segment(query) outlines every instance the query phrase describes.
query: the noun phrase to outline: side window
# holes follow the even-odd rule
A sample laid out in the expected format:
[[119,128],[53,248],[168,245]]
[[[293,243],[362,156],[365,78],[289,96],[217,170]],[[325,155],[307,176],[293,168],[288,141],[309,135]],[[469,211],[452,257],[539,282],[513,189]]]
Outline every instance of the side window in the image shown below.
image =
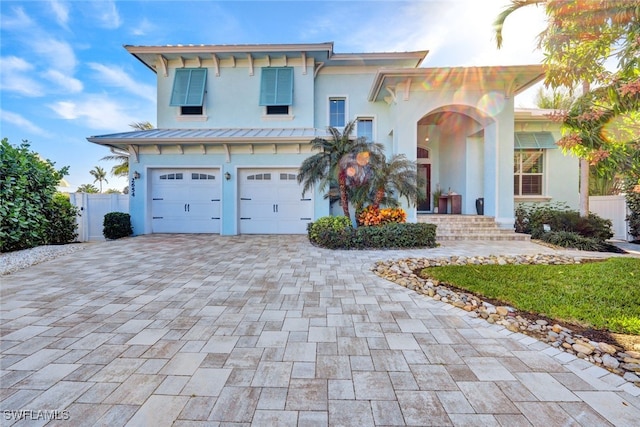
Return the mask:
[[373,129],[373,118],[357,118],[357,138],[364,138],[368,142],[374,142]]
[[329,98],[329,126],[334,127],[344,127],[346,122],[346,98],[342,97]]
[[544,155],[544,150],[516,150],[514,156],[514,195],[519,196],[539,196],[543,195]]

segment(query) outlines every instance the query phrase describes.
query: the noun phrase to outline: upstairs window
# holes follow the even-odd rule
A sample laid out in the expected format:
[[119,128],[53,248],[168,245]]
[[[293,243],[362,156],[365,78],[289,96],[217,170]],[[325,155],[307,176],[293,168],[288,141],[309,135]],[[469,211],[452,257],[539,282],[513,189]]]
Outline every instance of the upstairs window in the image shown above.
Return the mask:
[[369,118],[357,118],[357,138],[364,138],[366,142],[373,142],[373,119]]
[[[261,73],[261,85],[259,106],[267,106],[267,114],[284,114],[288,114],[288,106],[292,106],[293,96],[293,67],[281,67],[277,68],[262,68]],[[286,106],[286,112],[283,111]]]
[[329,126],[337,128],[345,126],[346,108],[346,98],[329,98]]
[[269,105],[271,106],[266,106],[266,114],[269,115],[288,115],[289,113],[289,106],[287,105]]
[[175,76],[170,103],[170,106],[178,106],[182,108],[182,114],[198,114],[202,114],[202,108],[204,100],[204,95],[206,83],[207,69],[197,68],[199,69],[188,69],[177,69]]

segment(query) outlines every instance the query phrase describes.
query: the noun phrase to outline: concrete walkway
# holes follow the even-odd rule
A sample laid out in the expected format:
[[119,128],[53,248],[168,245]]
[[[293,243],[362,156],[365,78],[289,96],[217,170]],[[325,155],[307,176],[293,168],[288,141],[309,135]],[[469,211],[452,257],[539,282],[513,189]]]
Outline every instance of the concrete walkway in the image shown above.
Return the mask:
[[466,312],[385,281],[368,271],[374,260],[424,256],[554,253],[552,249],[525,242],[447,242],[437,249],[404,251],[331,251],[311,247],[304,236],[265,236],[153,235],[95,244],[74,253],[1,278],[1,324],[0,425],[13,425],[18,416],[41,419],[21,421],[14,425],[43,426],[50,415],[60,418],[48,425],[159,426],[274,425],[331,426],[405,425],[506,426],[635,426],[640,420],[640,390],[618,376],[533,339],[468,316]]

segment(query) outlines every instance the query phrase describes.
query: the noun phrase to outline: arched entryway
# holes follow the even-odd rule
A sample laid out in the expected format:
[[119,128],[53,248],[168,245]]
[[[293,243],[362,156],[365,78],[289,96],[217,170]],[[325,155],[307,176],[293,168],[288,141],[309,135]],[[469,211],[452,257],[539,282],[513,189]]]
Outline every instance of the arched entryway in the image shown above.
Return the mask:
[[416,157],[420,176],[426,178],[422,190],[427,197],[418,207],[417,212],[433,212],[433,193],[440,188],[445,194],[450,192],[462,196],[462,214],[476,214],[475,203],[476,199],[488,196],[485,190],[485,130],[494,123],[493,119],[474,107],[463,105],[447,105],[434,110],[424,115],[417,123]]

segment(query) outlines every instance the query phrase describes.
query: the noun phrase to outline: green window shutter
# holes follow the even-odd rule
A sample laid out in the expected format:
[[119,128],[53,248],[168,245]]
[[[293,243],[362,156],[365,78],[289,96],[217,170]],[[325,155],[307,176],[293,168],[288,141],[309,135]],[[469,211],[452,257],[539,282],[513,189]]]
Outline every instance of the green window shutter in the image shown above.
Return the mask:
[[516,132],[514,135],[514,149],[553,149],[558,148],[551,132]]
[[293,67],[284,67],[282,68],[262,68],[261,75],[260,106],[292,105],[293,95]]
[[207,69],[178,69],[177,68],[170,102],[170,106],[203,106],[204,94],[206,83]]

